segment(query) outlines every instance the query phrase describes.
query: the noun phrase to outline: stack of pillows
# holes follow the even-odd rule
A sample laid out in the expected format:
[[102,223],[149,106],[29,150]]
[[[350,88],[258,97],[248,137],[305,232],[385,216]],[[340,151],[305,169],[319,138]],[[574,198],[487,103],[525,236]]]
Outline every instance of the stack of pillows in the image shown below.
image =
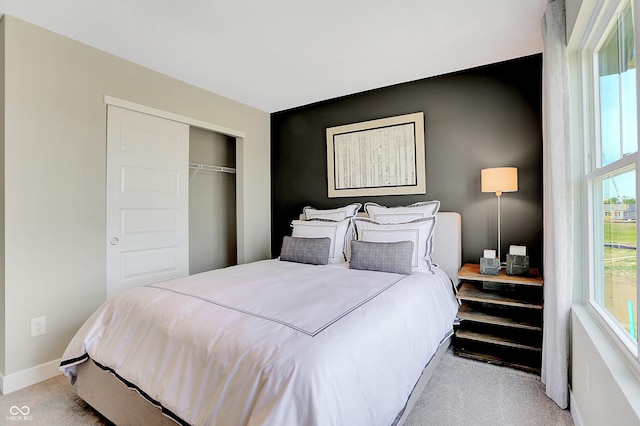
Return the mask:
[[433,238],[440,202],[436,200],[415,203],[408,206],[388,207],[369,202],[363,206],[368,217],[358,217],[357,214],[362,205],[358,203],[335,209],[323,210],[307,207],[303,209],[304,220],[295,220],[291,222],[292,234],[284,237],[280,260],[321,265],[349,262],[349,268],[397,273],[408,275],[415,271],[431,272],[433,267],[431,256],[433,249]]

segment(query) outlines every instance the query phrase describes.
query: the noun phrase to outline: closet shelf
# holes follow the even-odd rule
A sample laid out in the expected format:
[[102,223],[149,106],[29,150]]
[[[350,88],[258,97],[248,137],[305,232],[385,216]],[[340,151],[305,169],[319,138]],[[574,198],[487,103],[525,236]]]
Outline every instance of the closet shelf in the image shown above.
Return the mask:
[[193,177],[199,171],[207,171],[222,172],[226,173],[235,174],[237,169],[228,167],[203,164],[195,163],[189,163],[189,169],[195,170]]

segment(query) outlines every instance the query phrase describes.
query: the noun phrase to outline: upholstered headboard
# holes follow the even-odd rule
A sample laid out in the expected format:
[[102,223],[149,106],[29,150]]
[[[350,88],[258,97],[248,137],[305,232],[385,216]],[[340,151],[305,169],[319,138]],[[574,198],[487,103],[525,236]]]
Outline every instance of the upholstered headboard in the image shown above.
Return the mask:
[[432,258],[447,274],[452,279],[454,283],[458,283],[457,273],[461,266],[461,217],[459,213],[453,212],[437,212],[436,226],[434,236],[434,250],[432,254]]

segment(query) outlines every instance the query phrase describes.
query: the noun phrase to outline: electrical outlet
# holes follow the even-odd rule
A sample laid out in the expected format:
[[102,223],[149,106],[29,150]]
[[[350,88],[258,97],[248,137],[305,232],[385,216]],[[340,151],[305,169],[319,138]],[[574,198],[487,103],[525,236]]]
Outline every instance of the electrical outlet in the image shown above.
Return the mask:
[[47,317],[44,316],[40,317],[31,319],[31,337],[33,337],[46,334],[46,318]]

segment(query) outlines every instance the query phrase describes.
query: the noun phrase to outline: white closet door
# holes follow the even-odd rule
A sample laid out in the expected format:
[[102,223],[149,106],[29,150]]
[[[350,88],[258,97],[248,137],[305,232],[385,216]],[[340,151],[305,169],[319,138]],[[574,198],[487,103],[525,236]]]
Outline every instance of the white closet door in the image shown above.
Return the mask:
[[113,106],[108,106],[107,145],[107,224],[106,228],[107,260],[107,297],[111,297],[127,289],[178,277],[187,276],[189,271],[188,215],[188,181],[189,125]]

